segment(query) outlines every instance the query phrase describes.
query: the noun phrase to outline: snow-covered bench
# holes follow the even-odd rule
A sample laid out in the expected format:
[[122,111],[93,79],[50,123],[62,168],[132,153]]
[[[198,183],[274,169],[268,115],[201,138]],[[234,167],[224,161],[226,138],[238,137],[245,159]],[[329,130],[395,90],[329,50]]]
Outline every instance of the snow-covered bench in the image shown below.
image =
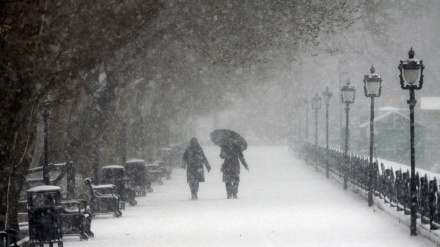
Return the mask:
[[90,201],[90,210],[93,216],[100,214],[112,214],[116,217],[119,217],[123,214],[120,210],[120,199],[119,195],[115,194],[114,189],[115,191],[115,186],[111,184],[103,185],[93,185],[90,178],[86,178],[85,181],[86,184],[89,188],[90,198],[89,203]]

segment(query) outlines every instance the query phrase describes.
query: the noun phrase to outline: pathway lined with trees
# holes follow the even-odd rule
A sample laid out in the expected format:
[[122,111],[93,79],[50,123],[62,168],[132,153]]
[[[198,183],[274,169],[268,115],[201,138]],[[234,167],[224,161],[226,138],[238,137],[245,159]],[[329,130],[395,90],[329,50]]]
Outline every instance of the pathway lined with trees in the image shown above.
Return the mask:
[[106,246],[252,246],[425,246],[436,246],[432,242],[420,236],[416,237],[409,236],[407,227],[375,207],[370,208],[358,196],[343,190],[339,184],[325,178],[325,173],[317,173],[314,168],[295,158],[286,147],[251,146],[243,153],[251,171],[242,170],[238,199],[227,199],[224,185],[221,180],[219,150],[217,146],[203,146],[208,159],[213,167],[210,173],[205,172],[206,182],[200,184],[199,200],[191,201],[185,170],[178,168],[173,169],[173,179],[165,181],[163,185],[154,185],[154,192],[139,198],[137,207],[126,207],[121,218],[97,217],[93,220],[92,230],[96,236],[87,241],[65,240],[64,247]]

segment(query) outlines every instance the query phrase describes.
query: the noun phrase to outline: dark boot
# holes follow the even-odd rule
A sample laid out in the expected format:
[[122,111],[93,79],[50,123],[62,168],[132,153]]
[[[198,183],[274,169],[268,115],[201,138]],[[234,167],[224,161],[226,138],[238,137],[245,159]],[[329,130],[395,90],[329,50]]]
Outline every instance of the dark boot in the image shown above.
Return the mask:
[[191,196],[191,200],[197,200],[198,185],[198,181],[190,181],[189,186],[190,186]]
[[230,182],[226,182],[225,185],[226,185],[227,199],[231,199],[233,194],[233,192],[232,183]]
[[234,182],[232,186],[232,195],[234,199],[237,199],[238,189],[238,182]]

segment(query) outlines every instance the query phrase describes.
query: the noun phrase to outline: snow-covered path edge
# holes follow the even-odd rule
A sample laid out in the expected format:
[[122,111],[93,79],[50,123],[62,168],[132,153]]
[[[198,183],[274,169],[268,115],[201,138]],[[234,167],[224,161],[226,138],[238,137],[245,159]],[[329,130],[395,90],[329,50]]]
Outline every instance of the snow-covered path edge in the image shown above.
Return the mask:
[[[397,211],[395,207],[391,207],[389,203],[385,203],[383,199],[378,198],[377,196],[373,196],[373,208],[384,212],[393,218],[400,223],[406,225],[408,228],[408,234],[410,234],[410,226],[411,224],[409,215],[404,215],[403,211]],[[436,246],[440,246],[440,230],[430,230],[429,224],[421,224],[421,220],[417,218],[417,232],[419,235],[424,237],[436,244]],[[349,191],[365,200],[365,205],[368,206],[367,204],[368,196],[367,192],[349,183],[348,186]],[[338,183],[343,190],[343,181],[337,174],[330,172],[329,175],[329,179],[331,182]],[[318,167],[318,171],[325,176],[325,171],[322,167]],[[306,166],[311,166],[303,161],[300,162]],[[314,166],[313,169],[317,169]]]
[[173,169],[172,180],[165,180],[163,185],[153,187],[155,191],[146,197],[139,197],[137,207],[127,207],[121,218],[105,217],[96,217],[91,224],[96,237],[80,242],[77,238],[65,239],[65,247],[144,246],[232,246],[304,246],[308,247],[329,246],[350,246],[365,247],[392,246],[409,247],[420,246],[427,247],[436,245],[424,237],[410,237],[408,227],[389,218],[383,211],[368,207],[365,201],[348,190],[344,191],[341,185],[332,180],[327,180],[323,174],[316,172],[314,167],[308,166],[291,154],[286,146],[250,146],[244,155],[250,167],[250,172],[243,170],[238,200],[226,200],[224,185],[221,181],[219,151],[218,147],[204,146],[205,153],[213,168],[210,173],[206,173],[206,182],[201,185],[198,201],[191,201],[185,174],[186,171],[179,168]]

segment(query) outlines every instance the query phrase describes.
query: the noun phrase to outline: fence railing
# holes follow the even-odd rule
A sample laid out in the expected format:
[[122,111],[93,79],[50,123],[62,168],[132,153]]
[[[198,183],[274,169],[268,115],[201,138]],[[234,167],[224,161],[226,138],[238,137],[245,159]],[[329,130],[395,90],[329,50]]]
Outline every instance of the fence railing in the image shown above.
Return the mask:
[[[325,171],[328,164],[329,173],[343,180],[344,176],[348,177],[348,186],[353,186],[366,193],[368,192],[368,176],[369,158],[350,152],[346,155],[341,149],[329,149],[327,154],[328,149],[308,143],[303,142],[301,143],[292,143],[291,148],[294,153],[308,164]],[[373,164],[373,185],[374,196],[384,200],[391,207],[395,207],[397,211],[401,211],[409,217],[410,211],[410,174],[409,170],[403,172],[401,169],[394,171],[392,166],[387,166],[386,164],[375,161]],[[436,177],[431,178],[426,174],[420,175],[418,171],[416,174],[417,217],[421,219],[421,224],[430,224],[430,229],[435,230],[440,228],[440,194],[438,191],[438,182]]]
[[[68,199],[75,198],[75,186],[76,188],[75,182],[76,170],[74,166],[74,162],[69,162],[53,164],[48,164],[49,177],[49,181],[51,185],[61,185],[61,182],[65,181],[66,191],[66,198]],[[43,174],[43,169],[45,169],[41,166],[39,167],[31,168],[28,173],[28,177],[25,182],[25,190],[39,185],[44,185]]]

